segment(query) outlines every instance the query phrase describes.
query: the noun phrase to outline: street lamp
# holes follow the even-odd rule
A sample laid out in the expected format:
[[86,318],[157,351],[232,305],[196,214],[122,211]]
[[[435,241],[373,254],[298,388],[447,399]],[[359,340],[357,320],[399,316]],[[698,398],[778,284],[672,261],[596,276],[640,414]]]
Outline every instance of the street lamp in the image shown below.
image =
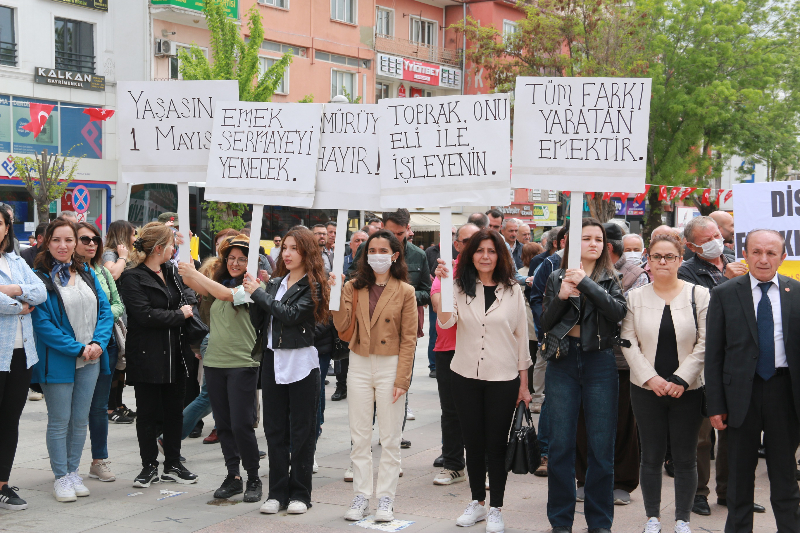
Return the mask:
[[349,100],[343,95],[336,95],[331,99],[329,103],[345,104],[349,104]]

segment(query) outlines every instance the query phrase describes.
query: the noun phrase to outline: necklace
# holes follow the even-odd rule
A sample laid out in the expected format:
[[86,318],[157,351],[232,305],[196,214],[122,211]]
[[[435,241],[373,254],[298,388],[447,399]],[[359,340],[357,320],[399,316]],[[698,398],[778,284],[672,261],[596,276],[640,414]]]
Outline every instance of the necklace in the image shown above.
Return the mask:
[[388,281],[384,283],[377,283],[376,281],[376,285],[380,287],[385,287],[387,285]]

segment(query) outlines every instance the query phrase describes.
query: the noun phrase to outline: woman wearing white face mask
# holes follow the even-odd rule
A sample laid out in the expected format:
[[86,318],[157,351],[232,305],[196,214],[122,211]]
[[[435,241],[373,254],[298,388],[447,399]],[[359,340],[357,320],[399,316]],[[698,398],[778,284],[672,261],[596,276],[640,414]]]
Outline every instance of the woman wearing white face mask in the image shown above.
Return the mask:
[[[376,494],[379,500],[375,521],[391,521],[397,484],[400,473],[400,444],[405,405],[402,397],[409,389],[415,348],[418,318],[414,288],[406,282],[408,273],[401,244],[391,232],[382,230],[373,234],[366,243],[367,254],[360,256],[355,277],[342,288],[340,309],[333,312],[335,326],[341,334],[351,329],[349,368],[347,380],[349,417],[352,445],[351,456],[355,497],[344,519],[356,521],[369,514],[369,499],[373,490],[371,444],[374,403],[376,407],[382,449]],[[335,285],[336,280],[332,273],[329,284]]]

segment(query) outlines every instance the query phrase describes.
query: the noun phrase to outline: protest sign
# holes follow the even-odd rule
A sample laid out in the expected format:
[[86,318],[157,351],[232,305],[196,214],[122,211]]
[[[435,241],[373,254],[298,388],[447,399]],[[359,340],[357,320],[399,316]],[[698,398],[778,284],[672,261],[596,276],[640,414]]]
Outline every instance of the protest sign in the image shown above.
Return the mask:
[[[381,158],[381,204],[383,209],[475,205],[506,205],[510,194],[510,106],[507,94],[459,95],[413,99],[384,99],[380,101],[379,139]],[[451,234],[449,228],[442,233]]]
[[785,237],[787,260],[800,260],[800,181],[781,181],[779,182],[747,183],[733,184],[734,228],[737,258],[743,258],[744,243],[747,233],[755,229],[769,229],[778,231]]
[[199,182],[205,181],[211,138],[212,123],[215,105],[218,100],[238,100],[238,83],[234,81],[124,81],[119,81],[117,90],[118,106],[116,115],[118,128],[119,157],[122,177],[125,182],[133,184],[154,183]]

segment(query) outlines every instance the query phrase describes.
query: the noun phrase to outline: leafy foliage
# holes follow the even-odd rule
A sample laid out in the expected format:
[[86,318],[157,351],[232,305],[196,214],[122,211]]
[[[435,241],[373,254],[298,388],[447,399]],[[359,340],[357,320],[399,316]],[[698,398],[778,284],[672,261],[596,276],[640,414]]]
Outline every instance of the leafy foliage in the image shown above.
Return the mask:
[[203,202],[202,207],[204,208],[209,219],[210,232],[215,233],[227,228],[231,228],[237,230],[244,228],[245,223],[241,216],[247,209],[247,205],[243,203],[209,202]]
[[62,156],[55,154],[48,154],[47,150],[43,150],[40,154],[35,154],[31,157],[15,157],[15,163],[18,169],[18,176],[35,202],[39,221],[49,221],[49,206],[51,202],[62,197],[69,185],[73,180],[78,167],[79,159]]

